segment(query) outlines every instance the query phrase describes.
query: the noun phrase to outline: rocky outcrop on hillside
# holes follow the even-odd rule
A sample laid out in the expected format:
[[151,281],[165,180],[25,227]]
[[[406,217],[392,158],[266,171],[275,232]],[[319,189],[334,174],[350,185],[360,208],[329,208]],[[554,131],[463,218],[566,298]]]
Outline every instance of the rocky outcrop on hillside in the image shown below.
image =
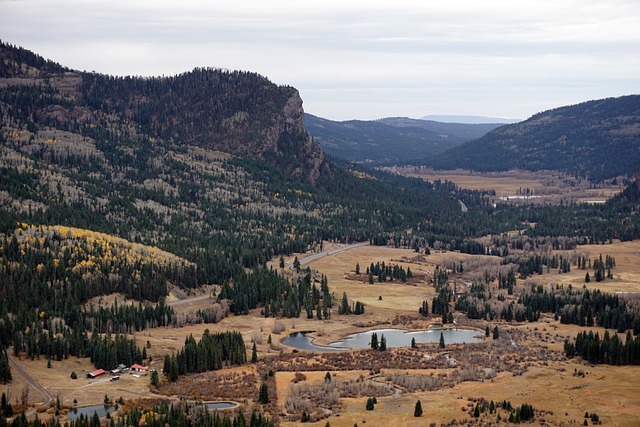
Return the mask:
[[[174,147],[197,146],[253,159],[265,160],[295,176],[316,182],[325,158],[321,148],[304,129],[304,113],[299,92],[292,87],[276,85],[256,73],[200,68],[172,77],[118,77],[95,73],[75,72],[23,49],[0,43],[0,87],[22,86],[21,91],[7,91],[7,104],[16,105],[23,112],[21,120],[33,130],[55,128],[89,136],[96,125],[113,130],[117,136],[140,140],[145,139]],[[116,146],[123,141],[112,141]]]

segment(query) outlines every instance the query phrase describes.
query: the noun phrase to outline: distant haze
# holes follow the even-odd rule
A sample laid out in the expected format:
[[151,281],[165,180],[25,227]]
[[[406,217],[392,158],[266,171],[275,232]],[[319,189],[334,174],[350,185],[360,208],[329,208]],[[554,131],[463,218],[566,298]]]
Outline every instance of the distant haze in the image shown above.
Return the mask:
[[491,124],[496,123],[507,124],[516,123],[523,120],[519,119],[512,119],[478,116],[452,115],[428,115],[421,118],[423,120],[428,120],[447,123],[477,124]]

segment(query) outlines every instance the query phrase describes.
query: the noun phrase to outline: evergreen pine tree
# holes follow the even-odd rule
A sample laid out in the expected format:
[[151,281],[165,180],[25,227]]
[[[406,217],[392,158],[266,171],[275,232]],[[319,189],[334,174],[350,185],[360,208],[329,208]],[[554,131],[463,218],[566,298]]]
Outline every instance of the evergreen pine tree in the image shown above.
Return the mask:
[[169,378],[170,374],[171,366],[171,359],[169,354],[166,354],[164,358],[163,369],[163,373],[165,376],[165,377]]
[[8,383],[12,381],[12,375],[9,362],[8,354],[5,349],[0,356],[0,383]]
[[258,403],[261,404],[268,404],[269,402],[268,386],[266,383],[262,383],[259,392]]
[[175,355],[171,355],[170,359],[169,370],[168,380],[171,382],[175,382],[178,380],[179,372],[180,374],[180,369]]
[[439,348],[445,348],[445,343],[443,334],[441,331],[439,342]]
[[255,342],[254,341],[252,348],[251,364],[252,363],[256,363],[258,360],[257,351],[257,347]]
[[414,411],[414,417],[421,417],[423,413],[423,411],[420,400],[417,400]]
[[345,292],[343,292],[343,296],[341,304],[339,310],[339,314],[350,314],[351,312],[351,308],[350,308],[347,295],[345,290]]
[[154,370],[153,372],[152,370],[150,382],[154,387],[158,388],[160,387],[160,383],[159,378],[157,371]]
[[379,345],[377,333],[375,332],[373,332],[371,338],[371,348],[376,350],[379,349]]

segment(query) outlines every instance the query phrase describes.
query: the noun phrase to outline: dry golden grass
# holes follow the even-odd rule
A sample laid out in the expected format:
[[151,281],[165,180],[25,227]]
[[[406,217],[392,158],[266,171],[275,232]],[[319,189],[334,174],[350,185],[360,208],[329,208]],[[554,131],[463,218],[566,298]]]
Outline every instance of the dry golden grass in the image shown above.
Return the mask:
[[512,196],[517,195],[519,190],[529,188],[536,196],[544,196],[547,200],[557,201],[561,199],[570,200],[575,200],[579,202],[594,201],[603,201],[622,190],[622,184],[616,185],[602,185],[598,188],[590,188],[589,181],[572,178],[558,172],[546,171],[534,172],[519,170],[489,173],[470,172],[466,170],[437,171],[431,170],[417,170],[411,166],[396,169],[399,173],[406,176],[417,177],[425,180],[432,181],[439,179],[453,182],[460,187],[473,190],[495,190],[498,197]]
[[[428,422],[446,423],[452,420],[472,419],[467,412],[462,411],[470,398],[483,398],[496,401],[509,400],[514,406],[529,403],[539,410],[550,411],[554,414],[545,416],[549,424],[557,425],[574,421],[581,423],[585,412],[596,412],[606,425],[635,425],[640,416],[640,411],[637,404],[640,393],[634,386],[640,375],[640,369],[636,367],[627,370],[611,367],[600,367],[588,368],[589,372],[584,378],[573,376],[573,369],[584,369],[584,366],[567,363],[559,366],[547,367],[534,367],[522,376],[515,377],[508,373],[500,374],[494,382],[476,383],[463,383],[452,389],[446,389],[433,392],[416,393],[412,396],[405,396],[401,399],[393,399],[393,404],[382,408],[382,417],[376,416],[376,423],[384,420],[385,415],[389,417],[389,422],[395,425],[393,419],[401,418],[405,425],[424,425]],[[417,399],[421,399],[424,415],[418,420],[413,417],[413,408]],[[484,422],[495,422],[495,418],[490,418]],[[342,424],[343,420],[335,425],[353,425],[348,423]],[[360,412],[355,419],[366,415]],[[536,424],[542,424],[539,418]]]
[[612,271],[614,278],[605,280],[601,282],[595,282],[593,269],[582,270],[572,267],[572,271],[562,274],[558,274],[557,270],[538,276],[531,277],[540,283],[556,283],[581,287],[585,284],[585,275],[588,271],[592,278],[591,282],[585,285],[590,289],[599,289],[604,292],[615,293],[640,292],[640,241],[632,241],[630,242],[616,242],[604,245],[586,245],[578,247],[576,253],[584,253],[592,259],[602,254],[603,258],[607,255],[613,256],[616,260],[616,266]]
[[515,195],[519,189],[528,188],[535,191],[543,188],[541,180],[544,177],[537,178],[531,173],[522,171],[518,174],[514,173],[508,176],[504,174],[476,173],[469,173],[469,171],[427,171],[421,170],[416,172],[410,167],[401,170],[401,174],[420,178],[431,181],[439,179],[443,181],[446,180],[453,182],[460,187],[475,190],[495,190],[498,196],[502,196]]
[[[424,426],[433,423],[440,425],[455,421],[463,425],[496,424],[496,415],[482,415],[478,420],[469,415],[473,407],[472,400],[482,398],[499,402],[507,400],[517,407],[525,402],[546,413],[537,415],[534,425],[582,425],[584,412],[597,412],[604,425],[635,426],[640,418],[640,390],[637,386],[640,380],[640,367],[589,366],[575,360],[546,363],[534,363],[523,375],[515,376],[508,372],[500,373],[491,381],[461,383],[452,388],[444,388],[436,391],[405,393],[388,397],[379,397],[374,411],[365,410],[366,398],[341,398],[342,406],[341,414],[311,425],[323,427],[328,420],[332,426],[349,426],[366,424],[402,426]],[[551,321],[547,325],[533,324],[523,327],[531,330],[547,328],[545,334],[572,335],[577,331],[577,327]],[[425,413],[419,419],[413,416],[414,405],[419,398]],[[441,372],[445,370],[401,370],[415,375]],[[503,410],[500,415],[505,419],[509,414]],[[585,376],[573,375],[578,371],[584,372]],[[283,426],[292,426],[297,424],[284,422]],[[533,340],[531,345],[539,345]],[[287,377],[294,377],[292,372]]]

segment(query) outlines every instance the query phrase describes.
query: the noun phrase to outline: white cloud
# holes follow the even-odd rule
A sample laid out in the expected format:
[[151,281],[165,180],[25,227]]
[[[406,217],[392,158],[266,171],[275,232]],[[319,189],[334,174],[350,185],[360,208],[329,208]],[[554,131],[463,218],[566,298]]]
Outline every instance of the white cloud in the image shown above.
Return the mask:
[[427,114],[472,114],[524,118],[543,109],[596,98],[640,92],[640,9],[635,1],[557,0],[521,1],[506,0],[426,2],[406,1],[242,1],[146,1],[46,0],[0,1],[0,14],[3,18],[2,38],[72,67],[115,74],[169,75],[204,66],[256,71],[279,83],[298,87],[309,112],[332,119],[371,118],[396,115],[421,116]]

